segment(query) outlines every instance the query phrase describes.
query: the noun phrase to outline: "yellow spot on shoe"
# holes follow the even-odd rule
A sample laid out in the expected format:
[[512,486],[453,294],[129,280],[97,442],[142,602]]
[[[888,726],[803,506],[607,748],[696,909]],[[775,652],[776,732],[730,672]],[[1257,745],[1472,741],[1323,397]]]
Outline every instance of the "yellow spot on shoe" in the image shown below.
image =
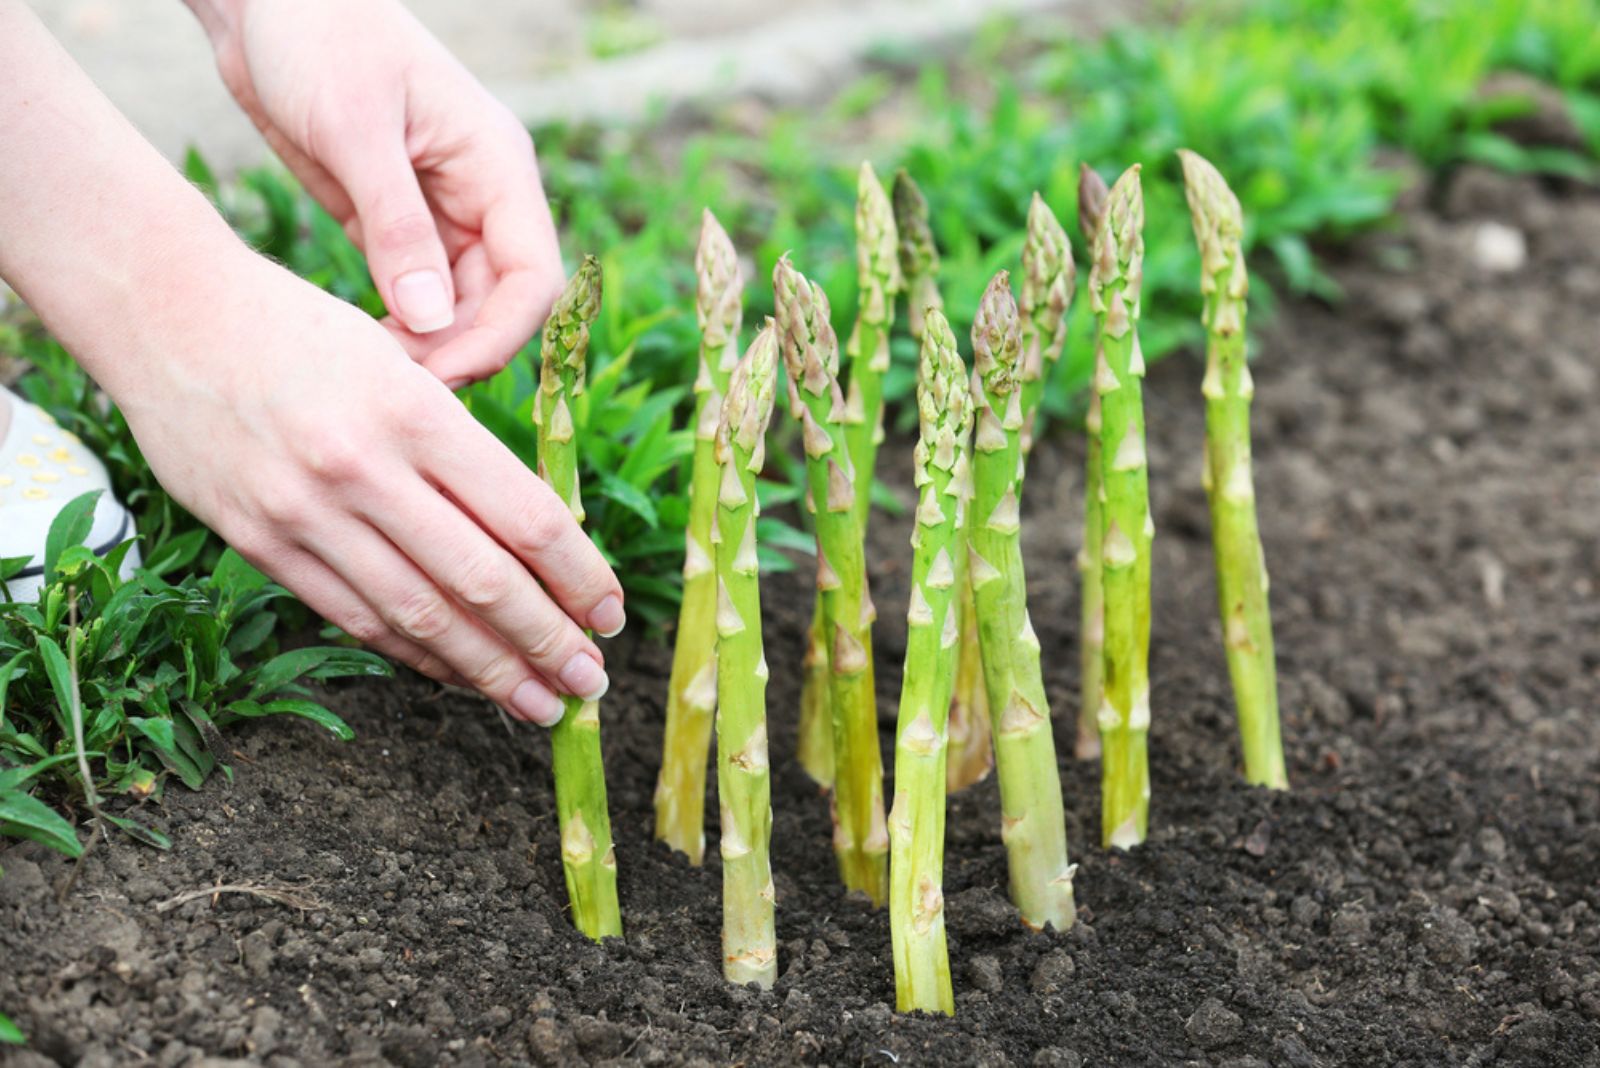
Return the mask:
[[52,472],[41,471],[31,476],[32,481],[46,484],[58,482],[60,480],[60,476]]
[[6,487],[11,485],[15,482],[11,475],[0,474],[0,487]]
[[63,430],[61,434],[61,437],[74,444],[81,444],[81,440],[77,435],[72,432]]
[[76,465],[68,465],[66,468],[68,474],[74,476],[85,476],[89,473],[86,468]]
[[44,434],[33,434],[31,439],[35,444],[43,446],[52,444],[53,439],[49,436]]
[[66,463],[71,461],[73,457],[71,451],[65,447],[58,447],[49,454],[49,459],[58,463]]
[[30,468],[38,467],[41,461],[38,456],[30,453],[23,453],[18,455],[16,461],[18,465]]
[[41,487],[28,487],[22,490],[22,495],[25,499],[35,501],[44,500],[49,497],[49,491]]

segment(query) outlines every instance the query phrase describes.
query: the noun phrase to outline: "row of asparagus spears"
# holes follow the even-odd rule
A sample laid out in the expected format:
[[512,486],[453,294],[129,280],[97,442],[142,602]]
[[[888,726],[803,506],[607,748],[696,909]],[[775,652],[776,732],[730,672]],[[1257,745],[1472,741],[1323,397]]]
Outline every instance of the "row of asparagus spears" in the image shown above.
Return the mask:
[[[944,313],[927,203],[904,171],[887,193],[868,164],[861,168],[857,212],[859,314],[841,355],[825,293],[784,258],[774,268],[775,312],[739,357],[742,290],[736,249],[708,210],[696,257],[700,348],[682,606],[669,688],[663,763],[655,798],[657,838],[702,861],[708,751],[715,730],[724,888],[724,971],[730,981],[770,986],[776,976],[765,654],[761,633],[756,484],[783,363],[789,412],[799,426],[817,550],[816,605],[805,656],[798,758],[831,794],[834,850],[843,885],[890,909],[897,997],[901,1010],[954,1011],[943,920],[942,872],[946,796],[997,770],[1011,898],[1029,927],[1066,929],[1076,917],[1060,777],[1037,637],[1028,612],[1020,537],[1023,482],[1047,381],[1064,348],[1077,275],[1068,236],[1049,206],[1035,194],[1028,215],[1019,302],[1005,270],[993,277],[974,316],[970,374]],[[1090,251],[1088,290],[1096,325],[1095,364],[1088,412],[1082,574],[1080,757],[1102,757],[1103,844],[1128,849],[1147,832],[1151,546],[1140,346],[1143,205],[1137,164],[1109,188],[1086,166],[1079,182],[1079,223]],[[1254,512],[1248,418],[1252,389],[1242,329],[1247,291],[1240,206],[1215,168],[1187,151],[1180,157],[1200,254],[1207,338],[1205,486],[1212,511],[1218,594],[1248,782],[1284,789],[1267,581]],[[893,803],[885,812],[865,544],[896,305],[904,294],[919,351],[912,574],[905,665],[895,738]],[[621,934],[596,706],[576,701],[552,734],[562,856],[575,924],[592,938]],[[588,334],[600,301],[600,268],[590,257],[570,282],[545,330],[538,404],[540,471],[581,519],[570,404],[583,387]]]

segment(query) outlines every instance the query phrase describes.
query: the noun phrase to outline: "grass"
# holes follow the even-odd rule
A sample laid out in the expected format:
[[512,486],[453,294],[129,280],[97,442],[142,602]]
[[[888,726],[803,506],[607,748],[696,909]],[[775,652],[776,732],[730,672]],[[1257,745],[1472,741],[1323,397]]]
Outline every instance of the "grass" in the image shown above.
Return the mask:
[[[856,316],[852,213],[856,166],[869,155],[883,174],[906,165],[929,198],[954,332],[963,337],[987,278],[1018,259],[1029,196],[1035,189],[1070,220],[1080,159],[1109,179],[1135,159],[1144,163],[1148,226],[1142,341],[1148,360],[1198,346],[1196,259],[1173,150],[1187,146],[1224,165],[1245,209],[1258,315],[1282,292],[1339,297],[1317,260],[1317,245],[1387,221],[1406,178],[1380,161],[1398,150],[1434,173],[1467,162],[1592,181],[1600,145],[1600,4],[1596,0],[1255,0],[1177,12],[1094,39],[993,25],[950,65],[884,50],[874,69],[819,110],[771,114],[753,131],[739,114],[713,115],[690,131],[557,126],[536,131],[548,189],[569,250],[602,249],[608,296],[593,339],[590,388],[575,412],[590,533],[621,572],[633,616],[658,624],[672,618],[680,584],[695,355],[692,252],[702,206],[711,204],[754,266],[745,319],[750,327],[774,310],[765,277],[788,249],[828,293],[842,332]],[[94,793],[146,795],[168,776],[196,786],[226,760],[218,731],[234,720],[287,712],[343,729],[296,680],[380,671],[377,660],[342,648],[275,652],[284,593],[223,548],[158,487],[119,414],[103,414],[94,390],[67,356],[35,327],[0,322],[0,350],[18,351],[37,368],[20,386],[107,460],[118,490],[137,512],[149,567],[129,583],[66,539],[54,560],[50,587],[37,604],[0,608],[0,807],[0,833],[43,838],[69,852],[78,839],[61,814]],[[193,155],[185,168],[251,244],[327,290],[376,314],[382,310],[361,258],[337,225],[277,170],[258,169],[221,182]],[[1495,132],[1497,124],[1534,106],[1529,98],[1481,95],[1484,81],[1503,69],[1525,72],[1557,94],[1587,148],[1524,147]],[[464,392],[465,403],[484,424],[532,462],[533,349],[497,377]],[[775,448],[762,494],[764,564],[789,566],[777,547],[807,551],[809,540],[770,512],[797,499],[801,469],[789,450]],[[1090,366],[1087,302],[1078,300],[1068,349],[1046,393],[1045,415],[1071,420]],[[886,388],[893,418],[908,426],[916,354],[901,337]],[[64,710],[80,699],[94,783],[83,783]],[[79,654],[76,691],[59,663],[73,649]]]

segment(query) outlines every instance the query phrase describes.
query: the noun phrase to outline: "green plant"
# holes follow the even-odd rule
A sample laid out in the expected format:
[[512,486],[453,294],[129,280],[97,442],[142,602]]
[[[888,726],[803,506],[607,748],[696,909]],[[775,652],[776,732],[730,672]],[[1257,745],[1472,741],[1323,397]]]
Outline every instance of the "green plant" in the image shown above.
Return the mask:
[[1020,395],[1024,423],[1021,446],[1024,458],[1031,451],[1046,380],[1059,362],[1066,340],[1067,316],[1076,290],[1076,269],[1067,235],[1043,198],[1035,191],[1029,208],[1022,254],[1023,275],[1020,298],[1022,353],[1019,367]]
[[1094,383],[1101,402],[1101,466],[1104,503],[1102,516],[1101,567],[1104,607],[1103,699],[1098,712],[1102,743],[1102,815],[1104,844],[1126,848],[1143,842],[1147,831],[1149,792],[1146,740],[1150,723],[1148,665],[1150,626],[1151,544],[1155,533],[1149,509],[1142,384],[1146,370],[1138,330],[1142,304],[1144,208],[1140,183],[1140,164],[1134,164],[1110,187],[1104,219],[1097,228],[1089,287],[1092,306],[1098,317],[1098,360]]
[[945,820],[947,727],[959,654],[961,590],[966,589],[966,524],[972,490],[970,452],[972,409],[965,367],[946,319],[936,307],[925,308],[918,389],[920,432],[915,458],[915,481],[920,496],[913,533],[912,593],[907,616],[907,643],[896,738],[894,802],[889,816],[891,930],[898,1008],[952,1014],[954,1006],[944,928],[942,883]]
[[[945,732],[946,789],[954,793],[985,778],[994,764],[974,599],[963,558],[957,604],[959,633],[959,648]],[[912,338],[922,342],[929,309],[944,313],[944,301],[938,285],[940,257],[929,222],[929,206],[918,185],[904,168],[895,175],[892,196],[908,308],[907,325]]]
[[716,460],[720,473],[714,534],[717,585],[715,610],[718,764],[724,899],[724,974],[730,982],[771,987],[777,976],[773,886],[769,853],[771,825],[770,780],[765,694],[769,674],[762,640],[756,517],[759,509],[754,482],[765,462],[765,436],[776,394],[778,351],[775,325],[769,319],[733,372],[716,433]]
[[[564,716],[551,729],[552,760],[564,872],[575,926],[593,940],[622,934],[616,886],[617,872],[611,831],[601,747],[599,701],[566,696]],[[599,260],[587,256],[554,305],[543,332],[542,359],[535,419],[538,431],[538,472],[581,523],[585,517],[577,467],[578,444],[573,408],[584,393],[591,326],[600,310],[602,280]]]
[[975,600],[1001,798],[1002,836],[1007,852],[1012,899],[1029,927],[1064,930],[1074,922],[1073,869],[1068,860],[1062,794],[1051,721],[1040,665],[1040,646],[1029,616],[1020,543],[1021,435],[1024,426],[1019,369],[1022,357],[1019,313],[1004,269],[990,282],[974,319],[972,393],[976,409],[972,469],[975,494],[969,532],[969,567]]
[[701,336],[694,416],[695,443],[690,476],[682,594],[669,687],[663,743],[663,760],[654,799],[657,838],[686,853],[693,864],[700,864],[704,851],[703,813],[706,771],[717,693],[715,613],[718,605],[712,542],[719,474],[715,440],[730,375],[737,361],[742,298],[737,253],[726,233],[708,208],[704,213],[695,264],[698,281],[696,307]]
[[[1085,423],[1084,522],[1077,562],[1080,578],[1080,706],[1076,724],[1075,755],[1080,760],[1095,759],[1101,752],[1098,713],[1103,701],[1104,647],[1104,602],[1101,563],[1103,513],[1101,455],[1102,404],[1098,391],[1090,388]],[[1078,224],[1092,250],[1097,239],[1098,228],[1103,220],[1109,190],[1100,176],[1086,165],[1081,165],[1078,198]]]
[[[316,700],[304,682],[357,675],[386,677],[391,670],[379,656],[342,647],[312,647],[275,651],[276,606],[287,594],[230,550],[222,553],[211,575],[186,577],[174,586],[149,567],[124,580],[119,572],[132,540],[98,558],[86,545],[98,490],[69,501],[51,525],[43,558],[45,582],[34,603],[0,602],[0,835],[31,838],[73,857],[83,849],[72,826],[59,812],[70,807],[63,795],[85,802],[98,817],[150,844],[166,847],[166,837],[131,818],[109,813],[95,802],[108,796],[157,797],[169,775],[197,790],[217,768],[231,776],[223,730],[243,720],[282,715],[306,717],[344,740],[353,735],[346,723]],[[0,570],[0,579],[17,571],[25,561],[9,559]],[[167,567],[181,566],[181,560],[168,556]]]
[[27,1040],[23,1032],[4,1014],[0,1012],[0,1044],[18,1045],[25,1044]]
[[868,592],[863,539],[856,502],[857,488],[843,422],[844,397],[838,382],[838,348],[824,292],[781,258],[774,271],[779,341],[787,373],[791,413],[802,424],[808,486],[817,535],[818,583],[824,607],[824,632],[827,637],[834,762],[834,850],[846,889],[864,891],[876,906],[886,902],[888,834],[885,824],[881,757],[878,742],[871,627],[875,614]]
[[1255,386],[1245,358],[1245,319],[1248,278],[1239,240],[1244,225],[1240,208],[1222,176],[1210,163],[1194,153],[1184,152],[1181,158],[1202,268],[1200,288],[1205,297],[1204,320],[1208,337],[1206,374],[1201,388],[1206,400],[1206,449],[1202,471],[1212,519],[1217,588],[1228,664],[1235,694],[1246,779],[1253,784],[1286,790],[1288,783],[1279,725],[1275,659],[1265,560],[1257,522],[1251,455],[1249,412]]

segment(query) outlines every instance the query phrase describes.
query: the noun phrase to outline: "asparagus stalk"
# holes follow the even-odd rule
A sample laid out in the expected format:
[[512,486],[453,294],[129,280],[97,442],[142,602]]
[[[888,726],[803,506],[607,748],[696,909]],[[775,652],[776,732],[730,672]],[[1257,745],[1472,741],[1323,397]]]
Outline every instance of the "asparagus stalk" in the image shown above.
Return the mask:
[[919,187],[905,169],[900,169],[894,177],[891,195],[894,221],[898,239],[898,259],[908,303],[907,324],[912,337],[920,341],[923,336],[926,311],[931,308],[943,312],[944,304],[938,285],[939,255],[929,221],[929,206]]
[[1040,663],[1040,646],[1028,615],[1020,541],[1019,492],[1022,479],[1020,437],[1024,423],[1018,374],[1021,346],[1017,307],[1010,290],[1008,272],[1002,271],[988,285],[973,325],[974,366],[971,389],[976,409],[973,467],[975,502],[969,536],[969,564],[978,613],[984,671],[995,741],[1002,809],[1002,835],[1008,854],[1012,899],[1030,927],[1066,929],[1075,919],[1072,886],[1073,867],[1068,862],[1061,785]]
[[730,373],[738,358],[738,330],[741,317],[741,290],[737,255],[729,237],[709,210],[704,211],[695,262],[698,283],[696,308],[701,337],[698,374],[695,384],[695,446],[691,470],[683,591],[670,679],[663,746],[663,760],[654,798],[657,838],[688,855],[693,865],[702,862],[705,843],[703,817],[706,771],[717,693],[715,642],[716,583],[710,538],[718,484],[715,436]]
[[894,802],[889,819],[891,858],[891,927],[898,1010],[953,1013],[954,1005],[944,927],[942,882],[945,815],[947,722],[958,654],[960,597],[965,570],[965,514],[971,491],[969,447],[972,422],[971,401],[955,339],[941,311],[926,309],[917,389],[921,436],[916,450],[915,480],[921,497],[912,534],[913,564],[906,653],[897,729]]
[[828,643],[829,694],[835,762],[834,805],[834,846],[842,880],[848,889],[865,891],[876,906],[886,902],[888,837],[884,814],[881,756],[879,752],[871,637],[874,610],[867,589],[862,532],[855,501],[858,492],[842,419],[845,403],[837,381],[838,348],[824,291],[795,270],[785,256],[774,268],[778,337],[786,369],[791,411],[802,422],[808,481],[818,541],[818,587],[822,595],[824,633]]
[[1138,340],[1143,249],[1143,208],[1138,164],[1133,165],[1110,188],[1105,217],[1097,231],[1089,290],[1099,322],[1094,388],[1101,402],[1101,467],[1103,491],[1101,562],[1104,603],[1104,694],[1099,711],[1102,751],[1103,839],[1106,845],[1127,848],[1144,841],[1148,820],[1149,788],[1146,742],[1150,719],[1148,660],[1150,625],[1150,552],[1154,531],[1149,511],[1142,389],[1145,368]]
[[[565,716],[551,729],[554,780],[565,878],[575,926],[593,940],[622,934],[616,884],[617,869],[609,819],[601,747],[598,703],[567,696]],[[581,522],[585,516],[578,481],[572,403],[584,391],[589,332],[600,306],[602,281],[599,261],[588,255],[555,304],[543,330],[540,382],[534,410],[538,433],[538,472]]]
[[[890,362],[889,338],[894,316],[896,294],[904,287],[898,259],[898,237],[891,203],[870,163],[863,161],[858,174],[858,196],[855,219],[859,295],[857,320],[846,347],[850,360],[847,400],[841,417],[856,484],[855,509],[863,538],[868,525],[876,454],[883,437],[882,383]],[[827,708],[821,695],[828,682],[828,640],[819,623],[823,612],[819,593],[806,660],[801,703],[801,763],[818,783],[827,784],[831,754],[822,752],[827,736],[819,727]]]
[[[1101,461],[1102,407],[1099,392],[1091,388],[1085,424],[1086,442],[1084,527],[1078,560],[1081,582],[1080,659],[1081,694],[1074,755],[1079,759],[1094,759],[1101,754],[1098,713],[1103,699],[1104,603],[1100,562],[1103,515]],[[1081,164],[1078,197],[1079,225],[1089,247],[1092,251],[1105,211],[1109,190],[1099,175],[1085,164]]]
[[1022,256],[1024,271],[1020,299],[1022,354],[1020,367],[1021,399],[1024,422],[1021,443],[1024,456],[1031,451],[1039,408],[1048,377],[1062,355],[1067,333],[1067,314],[1075,291],[1076,268],[1067,236],[1058,219],[1036,191],[1031,201]]
[[1195,153],[1180,149],[1187,196],[1202,263],[1201,290],[1205,300],[1203,319],[1208,335],[1207,368],[1202,387],[1207,409],[1206,451],[1203,472],[1212,520],[1217,586],[1227,659],[1234,690],[1247,782],[1285,790],[1288,784],[1280,733],[1273,638],[1268,597],[1269,584],[1257,522],[1251,463],[1249,413],[1254,387],[1246,359],[1244,326],[1248,281],[1241,243],[1243,222],[1240,204],[1216,168]]
[[[960,632],[959,655],[949,713],[946,762],[948,791],[955,792],[984,779],[994,765],[975,608],[970,583],[963,570],[958,603]],[[937,282],[940,260],[929,222],[928,203],[912,178],[903,168],[894,177],[892,199],[896,226],[899,236],[899,260],[908,298],[908,324],[914,338],[922,339],[927,308],[943,311],[943,301]]]
[[716,461],[721,472],[714,529],[717,585],[716,631],[718,788],[721,811],[721,857],[723,862],[724,976],[731,982],[770,988],[776,977],[774,896],[769,853],[771,810],[765,695],[768,673],[762,641],[756,523],[759,512],[755,483],[764,462],[764,436],[772,411],[776,386],[777,343],[770,319],[732,374],[715,438]]

